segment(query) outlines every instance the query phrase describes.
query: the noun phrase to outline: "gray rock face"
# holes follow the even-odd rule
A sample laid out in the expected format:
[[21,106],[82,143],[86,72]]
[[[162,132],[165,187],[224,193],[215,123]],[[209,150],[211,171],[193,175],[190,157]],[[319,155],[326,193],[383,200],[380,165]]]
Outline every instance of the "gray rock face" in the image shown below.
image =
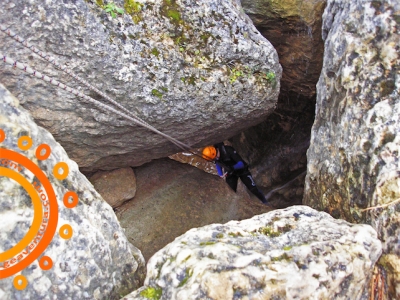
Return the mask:
[[116,209],[116,215],[125,231],[127,238],[137,247],[141,250],[146,261],[156,252],[190,229],[214,223],[223,223],[233,220],[247,219],[255,215],[270,211],[271,207],[266,206],[248,191],[239,180],[237,194],[221,178],[204,172],[196,168],[168,159],[160,159],[136,168],[135,173],[137,179],[138,189],[134,198]]
[[91,176],[89,180],[93,185],[97,192],[99,192],[103,198],[108,203],[114,208],[119,206],[126,201],[133,198],[136,193],[136,178],[134,173],[131,168],[122,168],[111,171],[100,171]]
[[[35,124],[32,118],[18,103],[4,87],[0,85],[0,172],[0,218],[2,222],[0,233],[1,272],[0,289],[0,299],[117,299],[142,285],[144,274],[144,260],[140,251],[129,243],[112,209],[93,188],[89,181],[79,172],[77,164],[69,159],[63,148],[56,142],[50,133]],[[68,209],[64,198],[69,191],[77,194],[77,205]],[[10,152],[19,154],[42,171],[37,172],[21,159],[9,158],[4,156]],[[22,291],[14,287],[13,281],[19,275],[27,280],[27,285]],[[4,274],[32,258],[19,274],[12,273],[3,279]],[[42,253],[51,259],[52,266],[48,271],[41,267]],[[31,145],[23,143],[19,145],[19,139],[23,136],[28,136],[32,141]],[[65,180],[60,175],[60,168],[54,168],[61,162],[65,162],[68,167],[63,167],[62,175],[66,175]],[[48,189],[39,174],[44,174],[52,188]],[[47,144],[50,148],[50,152],[46,150],[37,151],[42,144]],[[64,224],[71,226],[66,233],[63,228]],[[74,203],[73,198],[69,197],[67,203]],[[40,160],[47,153],[51,155],[47,158]],[[55,190],[53,199],[50,190]],[[40,253],[41,244],[45,247]],[[54,228],[54,236],[50,232]]]
[[374,229],[368,225],[354,225],[342,220],[336,220],[324,212],[318,212],[306,206],[297,206],[256,216],[251,219],[240,221],[232,221],[225,224],[214,224],[188,231],[154,255],[148,263],[148,270],[144,286],[122,299],[285,299],[366,299],[368,282],[374,265],[381,253],[381,244]]
[[284,71],[282,75],[280,97],[280,108],[289,111],[298,111],[304,108],[305,104],[300,102],[296,105],[285,105],[288,98],[301,98],[311,100],[315,97],[316,91],[315,85],[318,80],[322,66],[323,48],[323,42],[321,38],[321,34],[322,14],[326,4],[326,0],[282,0],[278,1],[260,0],[241,0],[244,10],[249,16],[261,34],[271,42],[277,50]]
[[[88,1],[79,0],[61,5],[57,2],[36,3],[19,0],[5,0],[1,7],[0,22],[7,25],[38,48],[54,56],[76,73],[107,93],[127,108],[158,129],[190,145],[222,140],[258,123],[274,110],[280,87],[281,69],[275,49],[255,28],[249,18],[242,12],[238,1],[222,0],[182,1],[132,1],[130,6],[125,3],[126,14],[113,18],[99,6]],[[80,101],[75,97],[10,68],[1,69],[2,82],[21,100],[21,104],[30,111],[37,122],[49,130],[84,171],[100,169],[108,170],[127,166],[138,166],[154,158],[165,157],[179,150],[176,146],[143,128],[99,110],[91,105]],[[58,73],[43,61],[8,38],[2,38],[0,44],[5,54],[54,76]],[[66,75],[59,75],[61,79],[77,87]],[[114,1],[117,6],[122,7],[123,1]],[[94,94],[83,89],[90,95],[99,98]]]
[[[336,217],[345,219],[352,222],[368,223],[375,227],[383,244],[382,266],[387,277],[388,288],[385,292],[391,300],[400,298],[400,200],[400,161],[399,157],[400,145],[400,99],[399,95],[400,81],[399,65],[400,25],[400,5],[399,1],[329,1],[324,14],[323,33],[325,47],[323,71],[317,86],[317,100],[316,119],[313,126],[311,144],[307,154],[308,160],[308,170],[304,198],[304,203],[318,209],[327,211]],[[383,206],[373,209],[367,209],[375,206]]]
[[324,48],[324,44],[321,36],[322,26],[322,16],[327,0],[282,0],[278,1],[260,0],[241,0],[242,6],[262,35],[268,39],[276,49],[283,69],[280,92],[277,107],[274,112],[266,118],[265,122],[243,131],[232,139],[235,148],[246,158],[253,168],[253,175],[267,193],[285,186],[285,192],[281,190],[271,194],[271,200],[275,202],[275,207],[286,207],[290,205],[302,203],[304,179],[292,181],[306,170],[307,160],[306,154],[309,144],[315,111],[316,85],[321,72]]

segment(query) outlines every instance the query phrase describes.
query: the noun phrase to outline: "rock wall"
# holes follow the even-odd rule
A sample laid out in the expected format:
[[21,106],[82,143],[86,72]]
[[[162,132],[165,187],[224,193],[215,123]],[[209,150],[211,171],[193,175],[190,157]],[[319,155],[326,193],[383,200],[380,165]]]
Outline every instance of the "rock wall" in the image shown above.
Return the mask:
[[231,220],[238,220],[250,218],[255,215],[262,214],[273,209],[265,205],[255,196],[251,194],[239,180],[237,194],[222,179],[185,164],[168,159],[160,159],[136,168],[135,173],[137,180],[138,189],[134,198],[120,206],[115,211],[128,239],[141,250],[146,261],[155,253],[191,228],[201,227],[210,224],[227,222]]
[[356,225],[340,220],[336,220],[324,212],[318,212],[306,206],[296,206],[256,216],[250,219],[241,221],[232,221],[225,224],[214,224],[190,230],[155,254],[148,263],[148,270],[144,286],[122,299],[134,299],[265,299],[368,299],[368,285],[374,265],[381,253],[381,244],[374,229],[368,225]]
[[[68,158],[66,153],[49,132],[36,125],[27,111],[19,106],[18,101],[0,84],[0,213],[1,219],[0,242],[0,299],[117,299],[142,285],[145,271],[144,259],[140,251],[128,241],[112,209],[101,197],[86,178],[79,172],[77,164]],[[69,195],[74,192],[76,197]]]
[[110,171],[100,171],[90,176],[89,180],[93,185],[96,190],[109,205],[114,208],[120,206],[126,201],[134,197],[137,189],[136,178],[132,168],[127,167]]
[[[55,1],[42,2],[5,0],[0,9],[0,21],[41,50],[47,52],[76,73],[107,93],[131,111],[158,129],[190,145],[220,141],[258,123],[271,113],[275,107],[280,88],[281,69],[275,49],[256,29],[249,18],[241,11],[239,2],[227,0],[219,1],[212,0],[192,1],[180,0],[158,1],[114,1],[115,5],[125,9],[125,13],[114,18],[97,4],[104,1],[68,1],[62,5]],[[156,158],[165,157],[179,150],[176,146],[143,128],[99,110],[90,104],[81,102],[73,96],[28,76],[17,70],[7,67],[0,70],[1,81],[20,99],[22,105],[31,112],[36,121],[51,132],[84,172],[100,169],[112,169],[128,166],[137,166]],[[5,36],[0,41],[2,50],[5,54],[53,76],[58,76],[73,87],[79,87],[70,78],[51,68],[49,64]],[[98,100],[99,96],[84,88],[84,92]]]
[[400,100],[399,93],[400,81],[399,58],[400,33],[400,2],[391,0],[379,1],[362,1],[329,1],[324,13],[323,36],[325,42],[324,65],[317,87],[317,99],[316,118],[312,131],[311,144],[307,154],[308,162],[304,203],[320,210],[325,210],[337,218],[342,218],[351,222],[371,224],[378,231],[378,237],[383,241],[383,253],[381,264],[387,286],[384,291],[390,299],[400,299],[400,246],[399,242],[400,230],[400,162],[399,158],[400,142]]
[[[251,164],[251,169],[256,181],[266,194],[270,194],[270,199],[276,207],[280,208],[302,203],[305,173],[307,162],[306,153],[309,143],[315,110],[316,85],[321,71],[323,55],[322,26],[322,15],[327,0],[286,0],[280,1],[258,0],[241,0],[243,9],[263,36],[270,41],[277,51],[279,56],[279,61],[283,68],[280,92],[276,109],[263,122],[243,131],[229,140],[247,162]],[[191,161],[200,166],[205,165],[185,152],[178,160],[183,161]]]
[[283,0],[279,1],[259,0],[242,0],[241,2],[244,10],[249,16],[260,33],[270,41],[277,50],[280,62],[283,68],[280,97],[282,98],[281,106],[286,108],[286,110],[299,110],[299,107],[286,105],[284,100],[300,97],[309,101],[315,97],[316,91],[315,84],[318,80],[322,66],[323,48],[323,43],[321,35],[322,14],[326,4],[326,0]]
[[256,179],[262,186],[266,193],[270,192],[291,182],[285,189],[285,193],[273,193],[271,199],[278,203],[280,208],[295,204],[301,204],[302,199],[304,178],[297,182],[293,180],[305,171],[307,163],[306,152],[308,148],[315,111],[316,85],[321,72],[324,47],[321,34],[322,28],[322,16],[327,0],[284,0],[280,1],[258,0],[241,0],[244,10],[249,16],[261,34],[269,40],[277,50],[280,63],[283,69],[280,93],[276,110],[260,124],[244,131],[231,140],[236,148],[253,166],[253,173]]

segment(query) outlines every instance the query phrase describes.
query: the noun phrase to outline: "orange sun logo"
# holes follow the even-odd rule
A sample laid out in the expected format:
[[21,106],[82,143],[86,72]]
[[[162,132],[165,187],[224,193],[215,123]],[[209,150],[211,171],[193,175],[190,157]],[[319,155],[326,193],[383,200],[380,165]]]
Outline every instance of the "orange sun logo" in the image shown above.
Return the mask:
[[[45,173],[33,161],[21,154],[12,150],[1,148],[1,143],[7,138],[4,130],[0,129],[0,176],[3,176],[17,183],[23,187],[31,199],[34,213],[32,222],[28,231],[22,239],[12,247],[0,253],[0,280],[16,275],[13,280],[13,284],[16,289],[21,290],[25,289],[28,284],[28,280],[20,272],[27,267],[43,253],[52,240],[57,229],[58,221],[58,205],[55,192],[51,183]],[[61,180],[67,178],[69,171],[67,163],[63,162],[58,162],[53,169],[53,174],[56,179]],[[74,208],[78,203],[78,197],[75,192],[69,191],[64,194],[63,203],[66,208]],[[35,155],[38,160],[46,160],[51,154],[51,149],[49,145],[45,144],[41,144],[36,148]],[[18,148],[23,151],[30,149],[33,144],[32,139],[28,136],[23,136],[18,139]],[[50,270],[53,265],[53,260],[48,256],[44,255],[38,260],[39,266],[42,270]],[[73,234],[72,227],[68,224],[64,224],[59,229],[59,234],[62,239],[70,239]],[[29,172],[35,176],[32,183],[25,177],[21,171]]]

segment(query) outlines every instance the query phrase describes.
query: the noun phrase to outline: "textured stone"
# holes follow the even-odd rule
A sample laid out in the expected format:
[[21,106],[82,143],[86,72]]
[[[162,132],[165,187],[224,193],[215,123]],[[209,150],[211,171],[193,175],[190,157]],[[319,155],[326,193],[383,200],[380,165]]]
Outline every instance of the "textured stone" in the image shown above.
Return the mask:
[[[388,289],[384,291],[389,299],[400,299],[400,279],[398,271],[388,265],[399,266],[400,254],[400,161],[399,157],[400,147],[400,100],[399,93],[400,81],[399,68],[400,62],[399,1],[360,1],[329,1],[324,14],[323,31],[325,46],[323,70],[317,86],[317,98],[316,119],[313,126],[311,144],[307,154],[308,164],[304,199],[304,203],[320,210],[324,210],[339,218],[343,218],[351,222],[368,223],[374,227],[383,243],[384,260],[394,260],[381,265],[390,279],[386,278]],[[375,206],[383,206],[373,209],[367,209]]]
[[[290,159],[283,155],[273,156],[268,156],[269,152],[265,147],[264,141],[258,140],[263,136],[258,129],[265,128],[268,122],[242,132],[241,136],[236,136],[232,138],[233,143],[240,154],[247,162],[251,162],[250,170],[259,188],[263,191],[269,202],[274,208],[284,208],[293,205],[297,205],[302,203],[306,165],[306,159],[305,155],[308,144],[298,144],[298,149],[286,147],[285,154],[291,157]],[[216,168],[214,163],[202,159],[201,152],[203,148],[195,149],[191,152],[183,152],[172,155],[170,158],[180,162],[189,164],[206,172],[214,175],[218,175]],[[254,158],[263,152],[265,153],[267,158],[261,162],[254,163]],[[228,141],[223,141],[227,145],[233,145]],[[258,142],[257,149],[253,146]]]
[[135,173],[137,180],[138,189],[134,198],[116,209],[116,214],[123,228],[128,239],[141,250],[146,261],[156,252],[190,229],[214,223],[223,223],[232,220],[246,219],[258,214],[270,211],[271,207],[266,206],[248,191],[244,185],[239,181],[237,193],[234,193],[224,181],[218,177],[206,173],[196,168],[168,159],[160,159],[136,168]]
[[204,148],[197,148],[199,149],[195,149],[191,152],[186,151],[184,152],[177,153],[170,156],[168,157],[179,162],[188,164],[202,170],[206,172],[214,175],[218,175],[215,165],[213,162],[203,159],[201,153]]
[[[269,40],[277,50],[280,62],[284,70],[282,75],[281,86],[281,106],[285,106],[287,98],[303,97],[311,101],[316,93],[315,85],[318,80],[322,66],[323,50],[323,42],[321,38],[321,34],[322,14],[326,4],[326,0],[283,0],[279,1],[261,0],[242,0],[241,2],[244,10],[249,16],[261,34]],[[298,110],[299,108],[292,105],[292,107],[284,107],[288,110]]]
[[111,171],[100,171],[91,176],[89,180],[93,185],[96,190],[103,198],[108,203],[114,208],[120,206],[124,202],[134,197],[136,193],[136,178],[132,168],[122,168]]
[[[0,146],[0,151],[10,150],[19,153],[37,165],[45,174],[54,190],[57,204],[50,209],[50,220],[54,211],[54,207],[58,207],[58,222],[54,236],[42,254],[50,257],[53,262],[53,268],[44,272],[36,259],[20,272],[28,281],[27,287],[20,291],[13,287],[13,275],[0,280],[0,299],[115,299],[141,286],[145,271],[144,260],[140,251],[129,243],[112,209],[93,188],[89,181],[79,172],[77,164],[68,158],[66,153],[49,132],[36,125],[29,114],[19,106],[18,102],[4,87],[0,85],[0,128],[4,133]],[[27,236],[32,223],[32,219],[40,209],[35,204],[33,196],[29,195],[21,185],[21,181],[15,181],[2,170],[2,176],[0,176],[0,207],[2,224],[0,232],[0,252],[2,256],[0,264],[0,272],[9,269],[9,264],[13,266],[12,259],[4,261],[5,253]],[[35,182],[44,186],[36,174],[32,173],[23,163],[19,163],[20,168],[14,168],[2,158],[0,167],[15,171],[25,179],[29,187]],[[68,166],[68,176],[64,179],[56,179],[52,169],[60,162],[65,162]],[[63,199],[68,190],[74,192],[79,196],[77,206],[68,209],[64,204]],[[39,160],[35,150],[43,143],[50,147],[51,153],[47,159]],[[70,224],[74,235],[69,239],[62,239],[59,232],[63,224]],[[17,146],[19,138],[28,135],[32,140],[32,146],[25,150]],[[45,212],[49,210],[43,200],[43,220],[47,220]],[[26,245],[33,246],[33,252],[37,247],[33,239]],[[49,232],[49,224],[44,231]],[[41,228],[38,234],[44,233]],[[45,195],[42,191],[39,196]]]
[[[284,0],[280,1],[260,0],[241,0],[244,9],[262,35],[267,38],[276,49],[283,69],[280,93],[276,110],[260,124],[244,131],[232,139],[235,148],[246,157],[253,169],[253,175],[267,193],[280,188],[279,192],[271,193],[271,199],[280,207],[296,204],[301,204],[304,182],[299,176],[306,170],[307,159],[306,154],[309,144],[311,128],[314,120],[315,109],[316,85],[321,72],[323,55],[323,43],[321,35],[323,10],[326,4],[326,0]],[[281,186],[286,186],[282,194]]]
[[381,253],[381,244],[374,229],[368,225],[354,225],[342,220],[336,220],[324,212],[318,212],[306,206],[296,206],[282,210],[278,210],[241,221],[232,221],[225,224],[214,224],[190,230],[156,253],[149,261],[147,275],[144,286],[122,299],[149,299],[144,295],[159,294],[152,299],[310,299],[366,299],[368,285],[374,265]]
[[[56,1],[46,1],[38,4],[34,1],[16,0],[4,0],[0,8],[0,22],[9,26],[18,34],[28,39],[31,43],[65,63],[76,73],[109,94],[124,106],[155,127],[190,145],[201,145],[206,141],[219,141],[235,135],[242,130],[258,123],[271,113],[275,107],[280,89],[281,68],[275,49],[256,29],[249,18],[241,11],[239,1],[219,0],[186,1],[182,0],[160,1],[135,1],[137,10],[114,18],[93,2],[81,0],[61,4]],[[71,95],[28,76],[17,70],[1,68],[2,81],[20,100],[22,105],[31,112],[38,124],[48,129],[85,172],[101,169],[106,170],[129,166],[137,166],[156,158],[165,157],[181,150],[165,139],[129,122],[98,110],[93,105],[81,102]],[[0,43],[4,53],[54,76],[59,73],[29,51],[8,38],[2,38]],[[60,75],[61,79],[74,87],[78,87],[67,75]],[[117,0],[115,4],[121,8],[124,2]],[[93,92],[88,92],[92,97],[99,98]],[[270,74],[271,78],[267,80],[265,74]]]

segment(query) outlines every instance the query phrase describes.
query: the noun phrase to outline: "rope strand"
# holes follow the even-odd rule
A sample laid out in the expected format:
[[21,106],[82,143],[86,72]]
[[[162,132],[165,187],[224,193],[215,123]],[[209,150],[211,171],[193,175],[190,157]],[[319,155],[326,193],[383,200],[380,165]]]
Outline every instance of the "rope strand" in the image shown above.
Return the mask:
[[183,150],[188,150],[182,145],[186,145],[151,126],[148,125],[124,113],[119,111],[88,96],[75,89],[72,88],[54,79],[35,70],[30,67],[8,57],[0,53],[0,56],[4,63],[10,64],[14,67],[22,70],[44,81],[56,86],[85,100],[103,110],[107,112],[112,112],[120,116],[152,131],[162,136],[170,141]]
[[55,58],[51,57],[32,45],[12,31],[5,26],[0,23],[0,30],[6,33],[10,37],[41,57],[52,64],[57,68],[61,70],[69,75],[79,82],[97,93],[116,106],[124,111],[128,114],[137,119],[143,123],[149,125],[146,122],[135,115],[127,109],[98,89],[90,84],[88,82],[77,75],[65,66],[63,66],[56,62]]
[[[62,86],[61,88],[90,102],[97,101],[95,105],[104,110],[107,110],[118,114],[126,119],[126,114],[128,114],[130,118],[127,119],[141,126],[145,127],[169,140],[183,150],[191,150],[190,146],[172,137],[161,132],[137,116],[107,95],[80,77],[64,66],[62,66],[53,58],[38,49],[32,45],[2,24],[0,24],[0,30],[4,32],[9,36],[44,59],[52,64],[57,68],[63,71],[87,87],[100,95],[108,101],[126,113],[124,114],[119,112],[111,107],[89,97],[43,74],[42,77],[36,76],[36,73],[42,74],[34,70],[31,74],[41,79],[51,83],[56,82],[58,87]],[[10,64],[11,59],[1,55],[3,57],[3,61]],[[27,69],[32,69],[28,66],[25,66],[21,69],[27,72]],[[19,66],[17,60],[12,63],[14,67]]]

